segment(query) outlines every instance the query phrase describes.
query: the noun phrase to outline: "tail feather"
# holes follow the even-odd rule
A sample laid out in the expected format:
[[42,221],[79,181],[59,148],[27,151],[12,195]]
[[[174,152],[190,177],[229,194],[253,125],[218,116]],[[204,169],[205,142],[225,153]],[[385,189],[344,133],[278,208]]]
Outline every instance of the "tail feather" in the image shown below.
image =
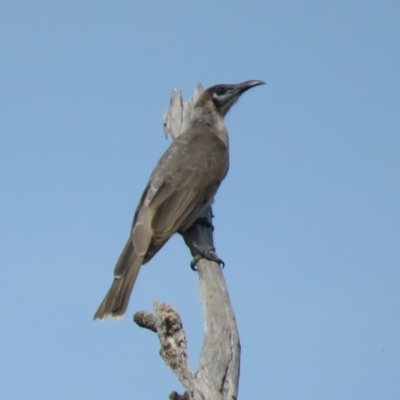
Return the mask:
[[114,275],[116,278],[120,278],[124,276],[132,262],[132,258],[134,257],[135,253],[135,249],[134,247],[132,238],[130,237],[127,241],[121,254],[115,266],[114,271]]
[[[135,253],[133,245],[129,244],[133,241],[129,239],[119,259],[115,268],[116,275],[110,288],[102,302],[94,315],[94,319],[102,320],[109,316],[116,319],[121,318],[126,311],[131,293],[144,258]],[[125,271],[123,275],[119,277],[118,272],[121,270]]]

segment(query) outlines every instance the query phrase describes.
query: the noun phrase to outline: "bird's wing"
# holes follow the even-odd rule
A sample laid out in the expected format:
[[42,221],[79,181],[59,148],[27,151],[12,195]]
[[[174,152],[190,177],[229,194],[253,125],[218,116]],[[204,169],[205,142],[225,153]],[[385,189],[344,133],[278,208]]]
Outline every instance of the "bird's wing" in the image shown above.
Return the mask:
[[156,166],[151,176],[148,187],[136,214],[137,218],[143,209],[147,208],[152,214],[151,223],[152,237],[143,262],[147,262],[165,243],[178,230],[187,229],[196,219],[205,206],[211,201],[227,172],[229,163],[227,146],[215,135],[206,135],[199,133],[188,137],[183,134],[175,140]]
[[[153,236],[145,259],[146,263],[176,231],[186,229],[193,223],[204,208],[213,198],[222,180],[226,175],[228,167],[228,150],[225,144],[216,136],[207,136],[203,134],[198,134],[186,141],[182,137],[182,144],[176,139],[177,147],[171,150],[177,152],[176,157],[167,157],[167,162],[161,166],[163,179],[157,190],[148,203],[149,208],[154,210],[152,224]],[[155,173],[153,177],[157,181],[159,174]]]

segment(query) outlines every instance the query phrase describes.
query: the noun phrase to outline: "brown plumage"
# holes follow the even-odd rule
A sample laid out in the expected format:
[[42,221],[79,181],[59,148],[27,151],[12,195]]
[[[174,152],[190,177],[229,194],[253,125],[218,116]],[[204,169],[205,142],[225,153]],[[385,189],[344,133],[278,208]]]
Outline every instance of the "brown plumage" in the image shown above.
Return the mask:
[[141,266],[149,261],[176,231],[184,231],[192,225],[205,207],[209,205],[227,173],[229,164],[228,137],[223,118],[242,93],[250,88],[265,83],[261,81],[249,81],[235,85],[219,85],[211,87],[203,92],[193,108],[193,114],[188,129],[176,138],[162,156],[156,165],[141,197],[134,216],[130,235],[114,269],[114,280],[107,294],[94,315],[94,319],[103,319],[109,316],[115,318],[122,317],[127,309],[130,295]]

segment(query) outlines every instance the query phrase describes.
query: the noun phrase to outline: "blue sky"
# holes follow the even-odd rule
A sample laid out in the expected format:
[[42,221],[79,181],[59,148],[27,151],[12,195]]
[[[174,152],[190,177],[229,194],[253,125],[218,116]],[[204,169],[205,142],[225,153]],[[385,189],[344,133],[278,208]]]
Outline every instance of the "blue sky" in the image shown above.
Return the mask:
[[214,203],[217,252],[227,265],[224,271],[237,319],[242,347],[239,398],[330,400],[400,399],[400,30],[398,1],[198,1],[16,1],[0,3],[0,202],[0,264],[0,301],[3,306],[0,343],[1,399],[143,399],[166,398],[171,390],[181,390],[179,383],[159,358],[157,338],[130,322],[136,310],[150,310],[151,300],[167,301],[179,310],[188,336],[191,366],[196,368],[202,337],[203,321],[197,293],[197,276],[189,268],[190,255],[179,236],[173,238],[150,263],[141,270],[126,317],[121,322],[94,322],[91,317],[111,283],[112,270],[128,234],[134,210],[153,166],[169,143],[163,138],[162,119],[172,88],[179,87],[187,98],[199,80],[205,86],[262,78],[268,84],[248,91],[226,118],[231,144],[231,169]]

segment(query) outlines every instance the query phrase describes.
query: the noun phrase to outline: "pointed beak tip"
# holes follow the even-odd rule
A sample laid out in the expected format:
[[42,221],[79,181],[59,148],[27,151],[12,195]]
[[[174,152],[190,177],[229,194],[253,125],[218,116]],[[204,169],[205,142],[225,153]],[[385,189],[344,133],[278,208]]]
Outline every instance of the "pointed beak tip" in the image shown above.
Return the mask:
[[260,80],[251,80],[242,83],[238,85],[238,87],[241,93],[242,93],[252,88],[257,86],[266,84],[264,81]]
[[267,83],[261,80],[255,80],[253,81],[252,82],[252,86],[254,86],[263,85]]

